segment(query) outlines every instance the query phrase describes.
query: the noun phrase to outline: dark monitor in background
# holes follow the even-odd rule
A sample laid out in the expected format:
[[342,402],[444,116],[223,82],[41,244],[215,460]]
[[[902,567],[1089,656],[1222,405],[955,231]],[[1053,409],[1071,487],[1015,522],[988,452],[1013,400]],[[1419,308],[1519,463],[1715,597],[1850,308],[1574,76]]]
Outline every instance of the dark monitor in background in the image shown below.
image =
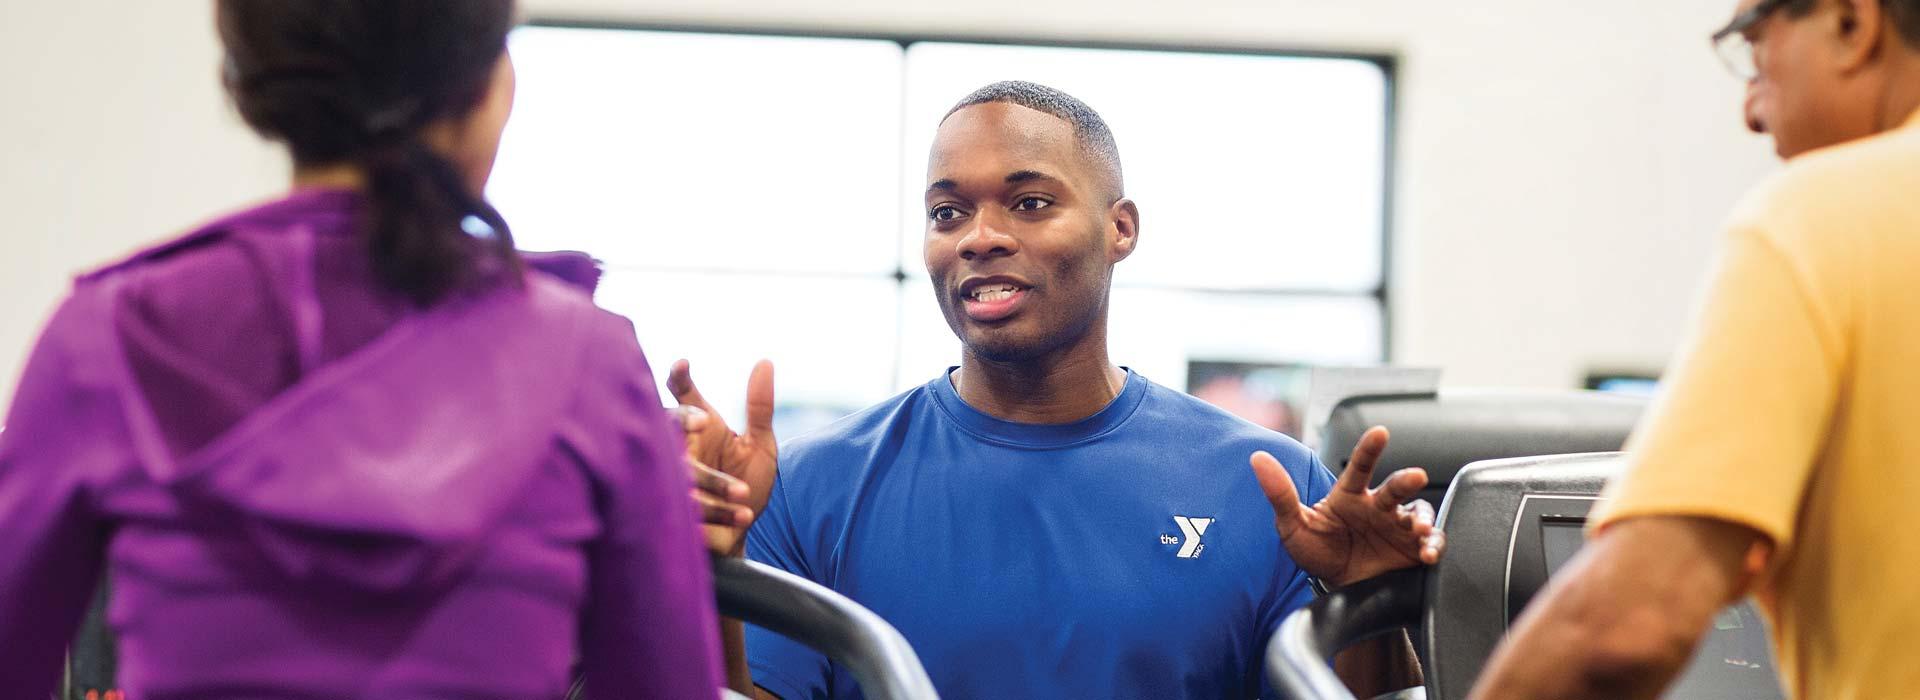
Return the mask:
[[1585,388],[1596,391],[1632,396],[1651,397],[1657,392],[1659,377],[1657,373],[1647,372],[1592,371],[1586,375]]
[[1303,421],[1312,368],[1302,364],[1241,362],[1218,360],[1190,359],[1187,368],[1187,390],[1189,394],[1250,422],[1297,439],[1304,439]]
[[[1750,601],[1726,608],[1717,616],[1685,670],[1663,697],[1678,700],[1786,700],[1778,683],[1766,628]],[[1584,528],[1588,514],[1597,499],[1588,496],[1529,495],[1523,498],[1509,556],[1508,619],[1510,623],[1552,575],[1559,571],[1584,545]]]

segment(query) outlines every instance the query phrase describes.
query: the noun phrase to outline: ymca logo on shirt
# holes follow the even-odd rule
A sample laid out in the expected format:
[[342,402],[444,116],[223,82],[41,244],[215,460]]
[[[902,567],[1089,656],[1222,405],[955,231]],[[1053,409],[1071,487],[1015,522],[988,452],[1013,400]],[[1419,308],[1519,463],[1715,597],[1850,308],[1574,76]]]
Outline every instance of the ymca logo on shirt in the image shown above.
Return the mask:
[[1160,535],[1160,542],[1164,545],[1180,544],[1180,547],[1176,553],[1176,557],[1185,559],[1198,558],[1205,548],[1202,537],[1215,518],[1206,518],[1175,515],[1173,519],[1181,532],[1180,536],[1164,533]]

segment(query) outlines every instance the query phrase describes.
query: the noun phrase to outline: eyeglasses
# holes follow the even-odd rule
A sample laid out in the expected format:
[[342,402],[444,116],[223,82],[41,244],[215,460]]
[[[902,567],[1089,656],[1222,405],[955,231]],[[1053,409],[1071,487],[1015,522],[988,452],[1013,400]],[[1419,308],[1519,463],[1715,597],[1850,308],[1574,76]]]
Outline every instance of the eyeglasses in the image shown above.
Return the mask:
[[1750,33],[1754,27],[1773,13],[1793,0],[1763,0],[1752,7],[1738,14],[1724,27],[1712,35],[1711,42],[1715,52],[1731,73],[1743,80],[1753,80],[1758,74],[1754,45]]

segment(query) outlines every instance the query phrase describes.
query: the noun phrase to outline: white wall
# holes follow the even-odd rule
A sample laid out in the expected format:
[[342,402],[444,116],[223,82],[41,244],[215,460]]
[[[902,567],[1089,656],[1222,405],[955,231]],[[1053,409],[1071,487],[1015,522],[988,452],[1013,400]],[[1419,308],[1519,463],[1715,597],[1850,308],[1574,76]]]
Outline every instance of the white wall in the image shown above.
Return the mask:
[[[1417,0],[985,0],[940,4],[907,0],[522,0],[533,17],[614,20],[678,25],[1374,51],[1400,56],[1400,102],[1392,264],[1394,362],[1444,367],[1451,385],[1573,386],[1590,366],[1659,367],[1679,336],[1720,216],[1741,192],[1773,166],[1767,142],[1742,132],[1738,116],[1741,86],[1715,64],[1704,37],[1730,14],[1733,0],[1619,0],[1602,4],[1558,0],[1482,0],[1476,4]],[[224,103],[216,81],[218,56],[206,3],[0,0],[6,4],[1,30],[0,202],[9,218],[0,263],[0,397],[7,396],[28,346],[71,273],[285,185],[282,159],[248,135]]]
[[220,59],[208,2],[149,2],[0,0],[0,153],[0,321],[0,399],[9,399],[21,365],[51,308],[68,288],[73,274],[118,257],[138,245],[164,238],[220,211],[283,189],[287,180],[282,157],[251,137],[225,102],[217,78]]

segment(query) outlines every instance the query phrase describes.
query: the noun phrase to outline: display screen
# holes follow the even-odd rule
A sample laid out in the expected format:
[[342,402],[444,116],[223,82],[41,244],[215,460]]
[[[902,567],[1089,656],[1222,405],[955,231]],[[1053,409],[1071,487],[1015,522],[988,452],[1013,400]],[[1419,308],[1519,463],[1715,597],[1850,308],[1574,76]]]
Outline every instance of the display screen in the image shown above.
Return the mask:
[[1541,540],[1544,557],[1549,569],[1549,576],[1556,572],[1574,555],[1584,542],[1584,524],[1579,522],[1557,521],[1547,521],[1542,523]]
[[[1785,700],[1785,694],[1778,686],[1766,628],[1750,604],[1744,602],[1721,611],[1701,642],[1688,666],[1663,697],[1676,700]],[[1577,552],[1583,542],[1583,522],[1542,520],[1541,525],[1541,549],[1551,577]]]

